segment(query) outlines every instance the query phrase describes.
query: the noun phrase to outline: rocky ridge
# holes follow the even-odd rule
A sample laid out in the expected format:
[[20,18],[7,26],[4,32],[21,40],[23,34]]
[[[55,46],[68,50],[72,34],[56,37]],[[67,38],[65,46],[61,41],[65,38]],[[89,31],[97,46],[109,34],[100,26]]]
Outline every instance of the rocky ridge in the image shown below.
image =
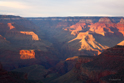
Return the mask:
[[93,57],[93,56],[91,57],[84,55],[79,56],[76,62],[75,66],[72,70],[56,79],[51,82],[54,83],[60,83],[58,82],[63,83],[63,82],[66,83],[70,82],[77,83],[83,83],[81,82],[90,83],[115,83],[113,82],[119,83],[123,83],[124,81],[124,76],[123,72],[124,66],[124,46],[118,45],[116,46],[115,46],[106,50],[98,56]]
[[[117,44],[118,43],[110,42],[114,45],[108,45],[106,44],[102,45],[101,43],[105,41],[106,43],[106,39],[109,37],[117,36],[121,37],[122,40],[124,38],[123,35],[123,28],[124,30],[123,23],[123,17],[120,21],[120,22],[117,23],[113,22],[110,18],[104,17],[106,18],[100,18],[98,22],[94,23],[90,22],[92,23],[84,23],[86,22],[80,23],[80,22],[73,25],[69,27],[65,28],[64,29],[64,30],[69,31],[70,31],[72,35],[76,35],[76,38],[73,39],[68,42],[69,43],[71,43],[72,41],[72,43],[77,40],[81,40],[79,41],[81,44],[79,49],[78,49],[79,51],[83,50],[87,50],[98,51],[98,55],[105,49],[106,49],[113,46]],[[102,38],[103,36],[103,41],[101,42],[97,41],[96,38],[97,36],[95,35],[99,35],[100,37],[100,34]],[[118,27],[120,26],[121,28]]]

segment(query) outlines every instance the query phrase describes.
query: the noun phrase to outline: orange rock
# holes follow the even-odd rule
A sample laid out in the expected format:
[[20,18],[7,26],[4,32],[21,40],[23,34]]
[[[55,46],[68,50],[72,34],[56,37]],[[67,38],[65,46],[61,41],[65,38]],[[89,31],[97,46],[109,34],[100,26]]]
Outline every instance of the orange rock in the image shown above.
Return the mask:
[[123,24],[124,24],[124,19],[122,18],[121,17],[120,23]]
[[118,31],[119,29],[119,32],[123,34],[124,37],[124,19],[122,18],[118,24],[117,22],[117,26],[116,24]]
[[35,58],[35,54],[34,50],[20,50],[20,54],[19,52],[20,56],[21,54],[20,59],[31,59]]
[[109,47],[107,46],[103,46],[98,42],[97,42],[93,36],[93,35],[88,32],[80,32],[77,37],[73,39],[68,42],[69,43],[78,39],[81,39],[80,44],[81,42],[81,47],[78,49],[79,51],[84,50],[89,50],[98,51],[98,56],[101,52],[100,51],[104,49],[107,49]]
[[91,27],[90,28],[89,30],[98,34],[105,36],[105,34],[106,32],[113,33],[115,32],[111,31],[112,30],[108,27],[115,27],[115,24],[113,23],[108,24],[104,23],[97,22],[99,23],[92,24],[87,27]]
[[78,58],[78,56],[73,56],[75,57],[70,57],[66,59],[66,61],[70,60],[74,60]]
[[8,28],[9,26],[10,30],[16,28],[11,24],[13,23],[8,23]]
[[119,43],[116,45],[124,46],[124,40]]
[[31,35],[32,36],[32,40],[39,40],[38,35],[31,31],[20,31],[20,33],[27,35]]
[[82,31],[84,27],[86,24],[87,23],[76,23],[76,24],[69,27],[63,29],[67,31],[68,29],[70,31],[72,35],[76,35],[80,32],[78,31]]

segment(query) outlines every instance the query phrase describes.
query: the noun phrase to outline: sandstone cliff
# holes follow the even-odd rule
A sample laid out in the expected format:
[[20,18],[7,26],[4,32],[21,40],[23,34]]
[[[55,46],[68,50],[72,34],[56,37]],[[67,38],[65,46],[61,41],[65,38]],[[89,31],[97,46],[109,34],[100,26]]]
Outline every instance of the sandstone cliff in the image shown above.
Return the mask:
[[93,36],[93,35],[88,32],[80,32],[75,39],[68,41],[71,42],[75,40],[80,39],[81,39],[80,43],[81,41],[81,48],[78,50],[95,50],[98,51],[96,50],[100,51],[98,50],[103,51],[101,50],[106,49],[109,47],[107,46],[103,46],[99,43],[97,42]]
[[124,21],[123,17],[120,21],[120,22],[117,23],[117,28],[119,31],[119,32],[123,34],[124,37]]
[[6,38],[18,40],[39,40],[38,35],[37,36],[34,32],[30,31],[8,31],[5,36]]
[[77,82],[82,83],[82,82],[87,83],[115,83],[113,82],[119,83],[123,83],[124,81],[123,77],[124,77],[123,71],[124,67],[124,46],[116,46],[111,48],[110,48],[106,50],[101,54],[98,56],[93,57],[92,55],[92,57],[81,55],[83,56],[79,56],[76,62],[75,66],[72,70],[56,79],[51,82],[54,83],[64,83],[62,82],[66,83],[70,82],[75,83],[79,83]]
[[10,30],[16,28],[11,24],[13,23],[8,23],[8,28],[9,26]]
[[34,50],[20,50],[20,54],[19,52],[20,56],[21,54],[20,59],[33,59],[34,58],[35,60],[35,54]]
[[119,45],[124,46],[124,40],[122,41],[121,42],[116,45]]
[[[123,23],[123,19],[121,19],[119,23],[116,23],[111,19],[107,17],[103,17],[105,18],[100,18],[98,22],[94,23],[90,22],[90,23],[85,22],[81,23],[83,22],[79,22],[69,27],[65,28],[64,29],[64,30],[69,31],[70,31],[72,35],[76,36],[75,38],[67,42],[73,47],[71,48],[76,47],[76,43],[74,46],[74,42],[76,42],[78,40],[80,44],[80,46],[78,50],[80,51],[87,50],[96,51],[98,52],[98,56],[104,49],[106,49],[115,45],[119,42],[124,38],[123,33],[123,28],[124,30]],[[107,44],[107,41],[111,41],[111,44]],[[114,39],[114,36],[118,38],[116,39]],[[101,41],[100,42],[100,37],[103,40]],[[116,41],[118,42],[115,42]]]
[[32,40],[39,40],[38,35],[37,36],[34,32],[30,31],[28,32],[24,31],[20,31],[20,33],[27,35],[31,35],[32,36]]
[[[116,46],[112,48],[110,48],[106,50],[100,55],[93,60],[92,62],[84,64],[82,64],[81,71],[82,75],[86,76],[84,75],[88,76],[89,79],[93,81],[91,82],[100,82],[102,77],[118,73],[118,72],[124,68],[124,59],[123,61],[124,55],[123,57],[124,51],[123,52],[124,48],[123,46]],[[116,82],[120,82],[123,80],[121,79],[122,77],[117,78],[122,80],[116,80]],[[108,80],[109,82],[113,80]],[[108,77],[107,79],[109,79]],[[89,83],[91,83],[90,81]],[[105,83],[107,83],[106,81]],[[83,78],[82,79],[83,81]],[[113,81],[114,83],[114,80]]]

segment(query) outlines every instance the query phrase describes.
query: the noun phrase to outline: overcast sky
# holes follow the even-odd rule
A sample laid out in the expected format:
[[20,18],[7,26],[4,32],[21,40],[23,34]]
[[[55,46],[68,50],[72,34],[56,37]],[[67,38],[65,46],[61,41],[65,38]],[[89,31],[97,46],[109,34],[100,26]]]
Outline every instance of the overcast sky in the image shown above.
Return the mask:
[[24,17],[41,17],[64,16],[62,17],[67,16],[123,16],[124,18],[124,0],[0,0],[0,14],[13,15],[18,15]]

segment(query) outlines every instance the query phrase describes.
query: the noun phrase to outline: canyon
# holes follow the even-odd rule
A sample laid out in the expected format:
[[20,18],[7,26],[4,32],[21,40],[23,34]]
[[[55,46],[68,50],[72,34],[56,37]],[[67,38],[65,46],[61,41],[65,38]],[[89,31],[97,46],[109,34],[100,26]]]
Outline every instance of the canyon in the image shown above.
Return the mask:
[[[35,83],[39,82],[48,83],[67,83],[71,82],[75,83],[79,82],[80,83],[84,82],[85,83],[113,83],[112,79],[116,79],[117,78],[123,82],[123,74],[124,62],[123,57],[124,53],[124,17],[36,17],[24,18],[19,16],[5,15],[0,15],[0,72],[1,76],[0,79],[7,75],[10,78],[4,78],[7,80],[13,79],[17,83],[21,78],[24,83]],[[18,78],[16,81],[16,75]]]

